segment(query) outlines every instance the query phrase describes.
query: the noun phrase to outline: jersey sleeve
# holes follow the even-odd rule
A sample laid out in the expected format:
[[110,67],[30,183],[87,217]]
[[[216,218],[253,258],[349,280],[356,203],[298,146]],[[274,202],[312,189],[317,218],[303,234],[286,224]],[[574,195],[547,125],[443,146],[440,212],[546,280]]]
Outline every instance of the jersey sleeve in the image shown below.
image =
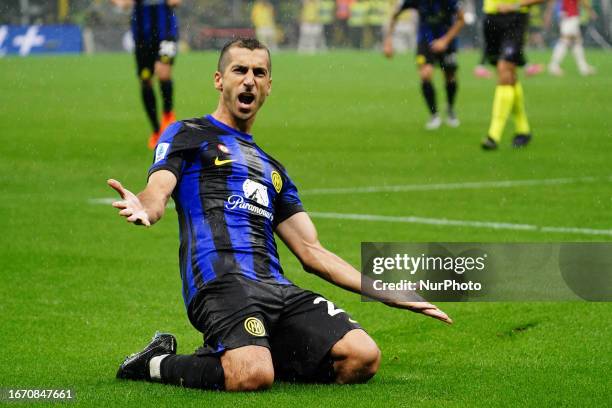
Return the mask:
[[189,136],[188,129],[184,126],[182,122],[175,122],[166,129],[161,136],[155,150],[154,154],[153,163],[149,169],[148,174],[149,178],[155,172],[161,170],[167,170],[173,173],[178,180],[180,177],[185,154],[198,146],[193,146],[192,140]]
[[276,204],[274,220],[274,228],[294,214],[305,211],[299,197],[297,188],[287,174],[283,171],[283,185],[281,190],[276,199]]

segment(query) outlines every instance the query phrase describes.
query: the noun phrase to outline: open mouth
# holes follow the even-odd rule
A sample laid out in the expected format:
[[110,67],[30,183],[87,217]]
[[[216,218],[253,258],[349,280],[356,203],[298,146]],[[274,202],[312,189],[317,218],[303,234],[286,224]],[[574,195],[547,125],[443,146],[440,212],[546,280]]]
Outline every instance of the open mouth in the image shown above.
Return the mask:
[[243,92],[238,95],[238,99],[240,103],[245,105],[249,105],[255,100],[255,96],[251,93],[247,92]]

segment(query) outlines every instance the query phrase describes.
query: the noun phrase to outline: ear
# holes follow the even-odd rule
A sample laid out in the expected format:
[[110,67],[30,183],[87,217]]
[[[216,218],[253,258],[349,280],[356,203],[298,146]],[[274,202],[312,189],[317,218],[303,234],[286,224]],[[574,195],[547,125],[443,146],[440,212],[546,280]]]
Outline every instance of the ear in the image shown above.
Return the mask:
[[271,94],[272,88],[272,78],[270,78],[268,82],[268,84],[266,92],[266,96],[269,96]]
[[221,92],[223,91],[223,81],[222,74],[218,71],[216,71],[214,75],[214,84],[216,89]]

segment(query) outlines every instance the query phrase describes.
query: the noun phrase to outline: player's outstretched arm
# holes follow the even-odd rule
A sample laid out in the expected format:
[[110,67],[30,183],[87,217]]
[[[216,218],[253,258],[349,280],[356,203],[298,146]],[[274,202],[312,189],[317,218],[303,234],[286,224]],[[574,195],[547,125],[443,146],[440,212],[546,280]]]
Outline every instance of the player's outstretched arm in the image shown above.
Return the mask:
[[[283,241],[300,261],[306,271],[314,273],[333,284],[342,288],[356,293],[363,294],[361,283],[361,273],[341,258],[323,247],[319,241],[316,229],[309,216],[304,212],[294,214],[277,226],[276,232]],[[368,297],[373,297],[392,307],[404,309],[429,316],[450,324],[452,320],[442,311],[434,305],[424,301],[406,301],[385,296],[381,293],[366,293]],[[414,299],[422,299],[416,293]]]
[[164,214],[166,204],[177,182],[176,176],[171,172],[167,170],[160,170],[153,173],[150,177],[145,189],[137,195],[128,190],[118,181],[110,178],[107,182],[109,186],[119,193],[121,200],[112,203],[112,206],[120,210],[119,215],[125,217],[127,221],[139,225],[150,226],[157,222]]

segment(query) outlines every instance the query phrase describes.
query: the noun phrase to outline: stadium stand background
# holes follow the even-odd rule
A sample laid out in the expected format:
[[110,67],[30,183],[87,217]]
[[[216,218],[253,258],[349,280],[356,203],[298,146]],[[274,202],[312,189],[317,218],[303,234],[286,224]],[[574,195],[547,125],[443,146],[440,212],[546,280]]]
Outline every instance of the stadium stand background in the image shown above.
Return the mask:
[[[349,17],[334,9],[333,21],[325,23],[322,9],[324,0],[270,0],[275,12],[276,38],[280,48],[297,48],[300,43],[300,28],[309,27],[311,35],[323,35],[325,39],[324,46],[307,49],[310,53],[329,48],[357,47],[371,49],[380,46],[380,33],[396,0],[369,1],[346,0],[328,1],[326,6],[349,7]],[[6,28],[53,25],[70,25],[79,27],[82,34],[82,52],[109,52],[130,50],[129,25],[129,12],[122,11],[112,5],[110,0],[1,0],[0,5],[0,40],[7,41]],[[182,5],[176,10],[180,20],[182,50],[218,49],[227,39],[237,35],[255,35],[255,29],[252,19],[252,11],[255,1],[233,0],[183,0]],[[593,7],[600,16],[595,22],[591,22],[585,32],[586,46],[609,48],[612,41],[612,0],[592,0]],[[462,33],[460,41],[461,47],[479,47],[481,43],[481,0],[466,0],[464,6],[470,23]],[[416,23],[414,16],[409,16],[405,18],[406,30],[398,30],[399,49],[411,49],[414,45],[414,30]],[[545,45],[552,46],[558,35],[556,24],[544,33]],[[318,34],[317,24],[321,26],[322,34]]]

